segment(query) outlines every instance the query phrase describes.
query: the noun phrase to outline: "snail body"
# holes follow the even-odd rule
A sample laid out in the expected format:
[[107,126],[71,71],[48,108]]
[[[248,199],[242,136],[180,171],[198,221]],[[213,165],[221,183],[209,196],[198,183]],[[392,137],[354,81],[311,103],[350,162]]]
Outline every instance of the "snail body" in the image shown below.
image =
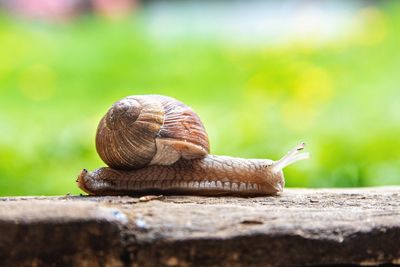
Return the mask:
[[98,195],[106,195],[158,193],[190,194],[213,195],[253,195],[274,194],[281,191],[284,185],[283,173],[274,174],[267,168],[274,163],[268,160],[245,159],[222,156],[209,155],[202,159],[186,160],[181,160],[172,165],[152,165],[136,170],[127,171],[114,169],[106,167],[98,169],[90,173],[83,171],[86,181],[82,186],[85,191]]
[[96,148],[101,158],[110,167],[103,167],[90,172],[85,169],[79,174],[77,181],[79,187],[84,191],[93,195],[140,195],[150,193],[203,195],[227,195],[250,196],[279,194],[283,189],[285,181],[282,169],[286,166],[300,160],[308,158],[308,153],[299,153],[304,147],[304,143],[297,146],[281,159],[277,161],[266,159],[247,159],[213,155],[209,155],[209,146],[207,134],[201,121],[191,108],[172,98],[158,95],[144,95],[142,96],[129,96],[115,103],[101,120],[96,135]]

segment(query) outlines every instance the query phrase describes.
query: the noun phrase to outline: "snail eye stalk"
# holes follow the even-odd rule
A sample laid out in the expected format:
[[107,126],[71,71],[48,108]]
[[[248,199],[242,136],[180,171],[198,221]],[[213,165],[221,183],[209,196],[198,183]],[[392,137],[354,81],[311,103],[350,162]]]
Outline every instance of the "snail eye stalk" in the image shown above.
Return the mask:
[[310,155],[306,152],[299,152],[302,151],[305,147],[305,143],[301,143],[288,152],[288,153],[279,160],[275,162],[272,166],[272,172],[277,173],[281,171],[284,168],[298,161],[302,160],[309,159]]

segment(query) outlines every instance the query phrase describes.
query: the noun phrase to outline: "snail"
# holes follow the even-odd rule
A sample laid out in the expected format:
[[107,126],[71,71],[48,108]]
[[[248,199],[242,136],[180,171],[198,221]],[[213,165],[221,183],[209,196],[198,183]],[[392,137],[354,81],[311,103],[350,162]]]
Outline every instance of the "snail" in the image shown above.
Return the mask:
[[308,158],[308,153],[299,152],[305,148],[304,142],[290,150],[288,154],[277,161],[266,159],[246,159],[208,154],[210,150],[207,133],[198,115],[189,107],[174,98],[158,95],[138,95],[126,97],[114,103],[101,120],[96,133],[96,149],[100,157],[109,167],[103,167],[90,172],[84,169],[80,172],[76,183],[82,190],[91,195],[142,195],[150,193],[206,195],[210,196],[227,195],[248,196],[271,195],[279,194],[283,189],[285,181],[282,169],[294,162]]

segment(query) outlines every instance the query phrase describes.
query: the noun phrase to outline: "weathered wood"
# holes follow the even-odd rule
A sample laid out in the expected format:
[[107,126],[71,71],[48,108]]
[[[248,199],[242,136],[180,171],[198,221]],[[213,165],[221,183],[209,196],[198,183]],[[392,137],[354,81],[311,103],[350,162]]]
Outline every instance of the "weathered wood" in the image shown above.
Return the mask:
[[387,263],[400,265],[400,186],[362,189],[286,189],[281,196],[256,198],[171,196],[145,201],[132,197],[80,197],[76,196],[0,198],[0,266],[216,266],[289,266],[335,264],[348,264],[371,265]]

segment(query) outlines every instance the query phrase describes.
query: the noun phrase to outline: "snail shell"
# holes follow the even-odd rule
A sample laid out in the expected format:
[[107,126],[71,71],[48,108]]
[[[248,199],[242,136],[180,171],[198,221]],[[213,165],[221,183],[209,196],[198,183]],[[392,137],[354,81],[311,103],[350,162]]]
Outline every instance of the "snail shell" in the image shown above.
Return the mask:
[[141,168],[147,165],[171,165],[181,158],[190,159],[200,159],[205,157],[209,152],[209,146],[208,137],[204,127],[200,119],[192,109],[181,102],[170,97],[158,95],[139,95],[137,96],[128,96],[116,102],[112,106],[101,120],[98,127],[96,137],[96,149],[101,159],[111,168],[128,170]]

